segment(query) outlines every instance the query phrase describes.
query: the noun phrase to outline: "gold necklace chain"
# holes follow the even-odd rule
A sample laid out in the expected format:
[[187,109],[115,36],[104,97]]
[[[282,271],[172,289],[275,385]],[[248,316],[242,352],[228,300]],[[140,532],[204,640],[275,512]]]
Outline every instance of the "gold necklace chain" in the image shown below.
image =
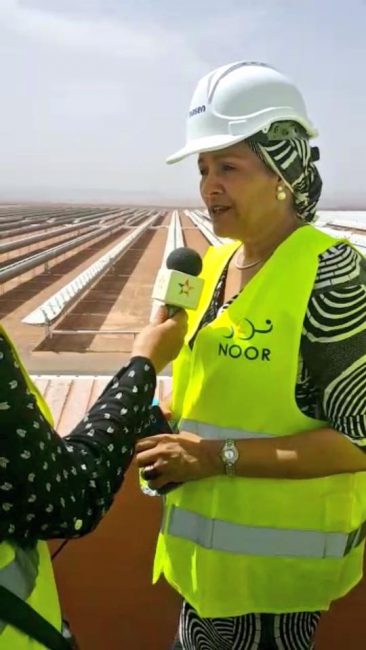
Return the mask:
[[263,261],[264,261],[264,258],[258,260],[254,262],[252,262],[248,264],[244,264],[242,265],[238,264],[238,255],[236,255],[234,263],[235,263],[235,267],[239,270],[243,270],[246,269],[251,268],[259,264]]
[[[247,264],[238,264],[238,259],[240,254],[239,250],[235,257],[234,263],[236,268],[239,270],[243,270],[251,268],[257,265],[266,260],[268,256]],[[289,233],[290,235],[296,230],[301,227],[306,226],[307,224],[303,222],[297,224],[293,231]],[[271,255],[274,252],[272,251]]]

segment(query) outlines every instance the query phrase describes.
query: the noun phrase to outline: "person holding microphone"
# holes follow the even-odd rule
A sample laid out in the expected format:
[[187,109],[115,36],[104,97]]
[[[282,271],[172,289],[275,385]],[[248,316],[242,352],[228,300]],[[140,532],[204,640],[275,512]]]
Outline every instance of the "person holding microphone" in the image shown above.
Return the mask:
[[136,440],[142,435],[156,386],[156,376],[178,353],[183,343],[187,325],[186,313],[182,310],[170,319],[166,307],[161,307],[154,319],[136,338],[129,362],[118,371],[85,417],[68,436],[61,438],[53,428],[49,408],[25,369],[9,336],[0,323],[0,650],[64,650],[73,646],[61,634],[62,620],[49,552],[45,540],[53,538],[76,539],[92,531],[110,507],[133,457]]

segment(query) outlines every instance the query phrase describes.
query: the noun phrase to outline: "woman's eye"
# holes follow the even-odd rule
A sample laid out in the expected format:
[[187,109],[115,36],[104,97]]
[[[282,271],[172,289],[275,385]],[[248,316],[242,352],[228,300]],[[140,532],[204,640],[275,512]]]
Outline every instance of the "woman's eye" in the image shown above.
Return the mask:
[[[234,166],[228,163],[222,163],[219,167],[218,166],[214,172],[217,174],[230,172],[235,170]],[[199,170],[199,176],[204,177],[208,176],[209,172],[207,168],[200,167]]]

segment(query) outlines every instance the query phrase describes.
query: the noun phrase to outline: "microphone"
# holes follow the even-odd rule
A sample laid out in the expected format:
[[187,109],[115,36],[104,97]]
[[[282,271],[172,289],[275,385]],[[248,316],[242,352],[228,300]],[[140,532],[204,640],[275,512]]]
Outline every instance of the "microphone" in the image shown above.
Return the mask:
[[[172,251],[166,259],[166,268],[161,268],[157,276],[152,295],[154,302],[151,319],[155,311],[154,307],[158,306],[158,303],[164,303],[168,308],[169,318],[182,309],[193,309],[197,308],[201,295],[203,286],[203,280],[197,276],[202,272],[202,258],[196,251],[187,247],[179,247]],[[169,483],[157,490],[151,489],[147,482],[157,476],[152,467],[146,467],[140,471],[140,485],[143,492],[150,496],[162,496],[181,485],[181,483]],[[148,436],[156,435],[162,433],[173,433],[169,423],[158,405],[154,404],[150,409],[149,418],[149,427]]]
[[[158,435],[164,433],[172,434],[174,432],[158,404],[158,400],[154,400],[153,404],[150,408],[148,415],[149,427],[148,436]],[[162,496],[180,485],[180,483],[171,483],[165,484],[161,489],[153,489],[149,487],[148,482],[150,480],[157,477],[157,474],[153,467],[147,466],[140,470],[140,486],[143,493],[149,496]]]
[[201,273],[202,267],[202,261],[201,257],[195,250],[185,247],[181,247],[172,251],[166,259],[166,268],[161,268],[158,273],[153,289],[152,297],[154,301],[167,305],[170,317],[174,315],[179,309],[194,309],[198,306],[202,291],[203,285],[203,280],[197,276]]
[[[140,488],[145,495],[152,496],[163,496],[183,484],[182,483],[172,482],[167,483],[159,489],[153,489],[148,486],[148,481],[158,477],[158,473],[152,466],[147,466],[140,470]],[[150,436],[157,435],[163,433],[168,433],[173,434],[173,431],[170,425],[159,406],[156,403],[151,406],[148,416],[149,420],[149,431],[147,435]]]

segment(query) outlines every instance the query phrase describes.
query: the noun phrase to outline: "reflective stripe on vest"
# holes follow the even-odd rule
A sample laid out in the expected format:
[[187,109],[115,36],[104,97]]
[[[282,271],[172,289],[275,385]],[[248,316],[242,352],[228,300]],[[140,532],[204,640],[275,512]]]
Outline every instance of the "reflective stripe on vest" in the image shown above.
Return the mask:
[[224,440],[229,439],[233,439],[237,440],[244,439],[254,439],[273,438],[274,434],[247,431],[240,429],[226,428],[211,424],[204,423],[196,420],[183,418],[179,423],[179,430],[190,432],[198,435],[203,438],[215,440],[220,439]]
[[[14,549],[15,553],[15,557],[10,563],[0,570],[0,585],[6,588],[24,601],[28,599],[35,587],[39,568],[39,554],[37,548],[29,549],[25,550],[15,545]],[[8,623],[0,619],[0,635]]]
[[343,533],[302,530],[280,529],[242,525],[220,520],[213,520],[198,514],[172,506],[165,532],[171,535],[188,540],[206,549],[228,552],[234,554],[242,554],[271,557],[341,558],[362,542],[366,535],[366,522],[356,530],[351,533]]

